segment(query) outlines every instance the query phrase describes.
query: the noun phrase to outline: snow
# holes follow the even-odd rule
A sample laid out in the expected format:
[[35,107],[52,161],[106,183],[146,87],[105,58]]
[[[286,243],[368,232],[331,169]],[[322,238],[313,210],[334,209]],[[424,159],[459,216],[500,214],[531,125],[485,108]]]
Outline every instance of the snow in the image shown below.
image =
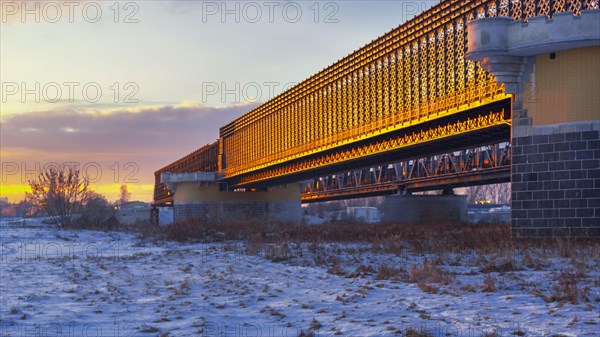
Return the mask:
[[[432,255],[374,253],[367,244],[288,244],[286,253],[280,256],[251,253],[256,248],[242,242],[184,244],[169,242],[155,243],[143,240],[132,234],[117,232],[74,231],[53,229],[39,223],[5,222],[1,225],[0,314],[1,336],[298,336],[301,330],[314,332],[314,336],[399,336],[408,328],[425,329],[435,336],[480,336],[489,331],[505,337],[521,333],[527,336],[599,336],[600,288],[597,256],[590,256],[587,262],[590,272],[582,281],[589,289],[589,302],[569,303],[547,302],[533,291],[550,292],[555,273],[573,263],[570,259],[552,256],[545,259],[543,268],[524,268],[520,271],[481,273],[477,254],[445,256],[443,268],[452,275],[452,281],[445,285],[436,283],[437,293],[423,291],[417,284],[398,280],[377,280],[374,273],[349,277],[328,272],[334,264],[347,275],[356,270],[359,265],[371,265],[376,269],[383,263],[407,270],[440,257]],[[496,290],[488,293],[480,290],[486,276],[494,278]],[[522,253],[516,260],[525,261]],[[485,256],[492,261],[493,253]]]

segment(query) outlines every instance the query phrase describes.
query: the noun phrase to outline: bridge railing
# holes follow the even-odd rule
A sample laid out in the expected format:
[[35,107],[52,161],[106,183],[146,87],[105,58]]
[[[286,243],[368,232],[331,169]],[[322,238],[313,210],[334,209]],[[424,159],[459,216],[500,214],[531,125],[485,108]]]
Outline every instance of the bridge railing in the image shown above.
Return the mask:
[[568,12],[578,15],[584,10],[598,10],[598,0],[447,0],[440,3],[264,104],[232,122],[221,129],[222,170],[226,178],[248,173],[275,164],[287,161],[375,135],[469,109],[475,106],[506,98],[503,87],[495,82],[495,78],[476,63],[464,57],[467,45],[466,23],[477,18],[504,16],[526,22],[530,17],[543,16],[550,18],[557,13]]
[[421,105],[406,111],[373,121],[351,129],[319,139],[312,143],[298,146],[267,156],[246,165],[229,170],[225,170],[225,174],[241,174],[272,165],[302,157],[326,150],[331,147],[343,145],[358,140],[370,137],[374,135],[399,129],[412,125],[424,122],[475,107],[507,97],[504,93],[504,87],[494,81],[490,81],[484,85],[474,88],[467,88],[456,94],[447,96],[432,102],[426,102]]

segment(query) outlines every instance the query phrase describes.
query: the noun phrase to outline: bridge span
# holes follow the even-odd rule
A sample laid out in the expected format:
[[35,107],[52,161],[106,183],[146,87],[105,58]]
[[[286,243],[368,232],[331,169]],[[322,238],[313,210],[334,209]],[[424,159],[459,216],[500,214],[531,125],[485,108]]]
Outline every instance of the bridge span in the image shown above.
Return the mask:
[[[299,217],[300,203],[438,189],[450,190],[455,187],[502,182],[512,182],[511,222],[514,235],[520,237],[563,236],[600,236],[600,98],[600,10],[598,1],[536,0],[449,0],[441,2],[267,102],[222,127],[218,140],[155,172],[155,206],[174,204],[176,216],[214,217],[226,213],[239,213],[240,218],[264,216],[291,221]],[[211,172],[215,174],[189,175],[196,172]]]

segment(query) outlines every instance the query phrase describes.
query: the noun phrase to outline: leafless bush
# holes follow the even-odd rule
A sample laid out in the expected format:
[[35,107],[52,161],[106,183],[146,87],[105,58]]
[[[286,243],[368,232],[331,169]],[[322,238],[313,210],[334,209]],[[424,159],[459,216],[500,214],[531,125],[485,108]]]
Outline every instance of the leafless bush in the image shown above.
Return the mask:
[[111,227],[109,226],[105,226],[110,218],[115,215],[114,209],[106,199],[100,194],[90,191],[84,203],[81,216],[78,220],[79,227],[94,228]]

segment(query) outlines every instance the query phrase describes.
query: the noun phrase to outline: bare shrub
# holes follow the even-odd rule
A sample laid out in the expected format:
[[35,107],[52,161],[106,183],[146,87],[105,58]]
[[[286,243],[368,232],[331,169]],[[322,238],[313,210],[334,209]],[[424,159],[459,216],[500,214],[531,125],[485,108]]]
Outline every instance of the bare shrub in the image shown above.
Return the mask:
[[115,213],[114,209],[106,199],[105,197],[95,192],[89,192],[89,193],[84,203],[81,217],[77,220],[80,227],[101,229],[99,228],[108,227],[105,229],[111,229],[112,226],[105,226],[108,224],[107,220],[112,217]]

